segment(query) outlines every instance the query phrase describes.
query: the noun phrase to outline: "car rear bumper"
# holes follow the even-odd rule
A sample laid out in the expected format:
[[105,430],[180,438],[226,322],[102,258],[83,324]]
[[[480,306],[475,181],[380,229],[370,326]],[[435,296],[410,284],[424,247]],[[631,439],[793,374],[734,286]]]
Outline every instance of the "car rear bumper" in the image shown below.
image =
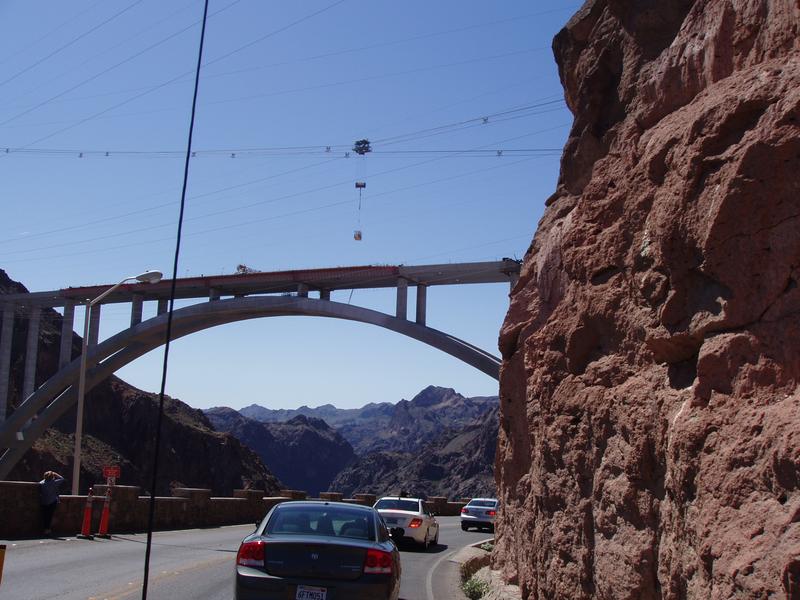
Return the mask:
[[338,580],[325,580],[273,577],[259,570],[239,567],[236,574],[234,599],[239,600],[286,600],[295,598],[298,585],[324,587],[327,591],[326,600],[396,600],[399,595],[399,579],[392,579],[387,576],[377,576],[363,575],[356,581]]
[[483,517],[468,515],[461,515],[461,524],[463,525],[479,527],[494,527],[494,519],[489,517]]

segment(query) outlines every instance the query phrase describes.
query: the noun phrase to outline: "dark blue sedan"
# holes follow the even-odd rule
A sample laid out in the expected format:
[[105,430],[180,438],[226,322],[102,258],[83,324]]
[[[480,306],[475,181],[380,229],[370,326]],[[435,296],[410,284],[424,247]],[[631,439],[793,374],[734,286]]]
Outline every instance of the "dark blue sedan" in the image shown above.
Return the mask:
[[366,599],[397,600],[400,587],[400,564],[399,553],[379,514],[374,508],[335,502],[305,501],[280,503],[270,511],[253,534],[244,539],[238,551],[236,565],[235,598],[239,600],[357,600]]

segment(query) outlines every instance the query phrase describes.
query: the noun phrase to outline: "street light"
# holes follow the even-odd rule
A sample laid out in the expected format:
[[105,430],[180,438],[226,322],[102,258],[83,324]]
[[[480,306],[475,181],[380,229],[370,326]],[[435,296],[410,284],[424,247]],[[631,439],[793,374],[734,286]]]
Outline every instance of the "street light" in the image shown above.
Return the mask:
[[111,287],[86,305],[84,329],[79,377],[74,455],[74,461],[72,483],[72,495],[78,495],[79,487],[83,422],[84,397],[85,393],[85,379],[88,349],[89,326],[91,318],[91,311],[93,306],[98,303],[112,292],[125,283],[132,280],[136,280],[143,283],[157,283],[163,276],[162,272],[157,270],[149,270],[139,275],[127,277]]

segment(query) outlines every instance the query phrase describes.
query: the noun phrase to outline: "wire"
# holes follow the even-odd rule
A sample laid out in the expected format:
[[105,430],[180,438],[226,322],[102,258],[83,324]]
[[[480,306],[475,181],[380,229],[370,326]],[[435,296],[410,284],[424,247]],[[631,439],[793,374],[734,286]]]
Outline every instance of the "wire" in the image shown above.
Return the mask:
[[67,43],[61,46],[37,61],[26,67],[4,80],[0,82],[1,87],[25,73],[29,71],[58,53],[99,29],[131,9],[142,2],[144,0],[135,0],[134,2],[94,27],[74,38]]
[[[396,144],[465,129],[543,114],[563,109],[565,104],[563,99],[559,99],[543,101],[434,127],[375,140],[372,143],[374,147],[372,154],[388,154],[401,152],[380,150],[380,145]],[[326,154],[333,152],[350,152],[353,143],[340,143],[297,146],[258,147],[234,147],[217,149],[193,150],[192,157],[222,157],[226,158],[250,156],[300,156]],[[6,154],[63,156],[87,158],[95,156],[105,158],[125,156],[130,157],[173,158],[183,155],[180,150],[113,150],[66,148],[5,148]],[[403,151],[415,153],[438,152],[474,152],[470,150],[427,150],[422,149]],[[534,109],[545,109],[538,112]]]
[[106,0],[98,0],[83,11],[63,22],[29,44],[19,49],[13,53],[0,60],[0,64],[3,64],[12,58],[26,52],[32,48],[38,47],[40,42],[41,42],[54,33],[62,29],[69,24],[86,14],[94,10],[98,5],[106,3]]
[[[54,100],[59,98],[108,73],[138,57],[161,45],[194,27],[199,23],[195,22],[179,30],[114,64],[84,80],[33,106],[1,122],[0,126],[3,126],[50,103]],[[85,122],[93,118],[91,117],[70,126],[23,146],[23,148],[37,143]],[[212,15],[212,17],[230,8],[242,0],[235,0]]]
[[195,120],[201,66],[208,11],[208,0],[205,0],[194,86],[189,130],[183,177],[183,182],[177,228],[172,280],[171,285],[165,339],[161,384],[159,395],[159,406],[155,434],[153,458],[151,491],[149,511],[142,594],[142,600],[146,600],[149,580],[149,568],[155,512],[155,505],[162,423],[163,419],[166,384],[174,307],[176,292],[176,281],[178,273],[181,239],[188,181],[189,169]]
[[[203,229],[186,234],[185,237],[205,236],[210,233],[245,227],[249,225],[304,215],[342,206],[351,205],[352,201],[348,199],[255,219],[251,218],[245,221]],[[480,170],[470,170],[460,174],[426,181],[388,191],[373,194],[371,198],[380,198],[412,189],[472,176],[502,168],[511,167],[537,157],[532,157],[513,162],[507,162]],[[138,234],[153,229],[166,227],[166,224],[97,237],[79,242],[67,242],[49,247],[18,251],[23,253],[108,239],[115,239],[123,235]],[[246,209],[261,204],[280,201],[352,183],[352,180],[348,180],[247,205]],[[164,237],[148,240],[141,240],[133,243],[103,248],[103,252],[139,247],[147,247],[157,243],[167,241],[172,238]],[[94,249],[71,253],[59,253],[58,258],[68,258],[96,253]],[[4,260],[4,263],[28,262],[42,260],[53,260],[51,256],[33,258]],[[240,208],[227,209],[186,220],[191,221],[236,211]],[[432,163],[440,159],[435,159],[420,164]],[[390,172],[404,169],[402,168]]]
[[546,50],[549,48],[537,48],[518,50],[506,53],[436,65],[382,74],[335,82],[285,90],[226,99],[206,103],[205,105],[210,106],[260,99],[300,92],[315,91],[345,85],[349,85],[406,75],[411,75],[434,70],[477,63],[492,60],[533,52]]
[[[48,81],[47,84],[51,84],[55,81],[62,78],[66,75],[75,71],[79,68],[95,60],[100,56],[109,56],[112,51],[123,46],[132,40],[139,40],[144,33],[171,19],[178,14],[197,4],[196,0],[190,0],[188,3],[175,10],[159,20],[150,24],[145,27],[140,29],[125,39],[120,41],[112,46],[99,51],[79,64],[74,65],[68,70],[64,69],[54,78]],[[36,87],[29,89],[18,96],[13,101],[15,102],[41,89],[44,86],[40,85]],[[82,100],[81,98],[72,98],[68,101],[75,101]],[[121,92],[113,92],[118,94]]]
[[[141,93],[136,95],[67,126],[22,146],[23,148],[28,147],[50,138],[81,125],[113,110],[160,89],[176,81],[185,76],[188,72],[184,72]],[[271,32],[216,59],[206,64],[210,65],[220,61],[271,36],[284,31],[293,26],[303,22],[312,17],[322,13],[342,3],[347,0],[340,0],[322,9]],[[219,10],[214,16],[225,10],[242,0],[233,0],[235,1]],[[170,38],[184,31],[183,30],[173,35]],[[0,157],[8,155],[4,152]],[[161,40],[157,45],[166,40]],[[146,52],[149,48],[141,52]]]

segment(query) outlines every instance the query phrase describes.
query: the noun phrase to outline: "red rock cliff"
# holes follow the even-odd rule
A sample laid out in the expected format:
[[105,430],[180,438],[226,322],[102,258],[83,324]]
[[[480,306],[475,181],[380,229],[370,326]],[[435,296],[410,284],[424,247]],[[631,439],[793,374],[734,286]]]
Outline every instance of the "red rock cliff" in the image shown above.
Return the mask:
[[503,506],[493,563],[531,599],[800,598],[800,159],[800,2],[796,0],[593,0],[586,3],[553,42],[567,101],[576,119],[564,152],[559,187],[550,200],[526,259],[499,342],[504,359],[501,376],[501,423],[496,470]]

